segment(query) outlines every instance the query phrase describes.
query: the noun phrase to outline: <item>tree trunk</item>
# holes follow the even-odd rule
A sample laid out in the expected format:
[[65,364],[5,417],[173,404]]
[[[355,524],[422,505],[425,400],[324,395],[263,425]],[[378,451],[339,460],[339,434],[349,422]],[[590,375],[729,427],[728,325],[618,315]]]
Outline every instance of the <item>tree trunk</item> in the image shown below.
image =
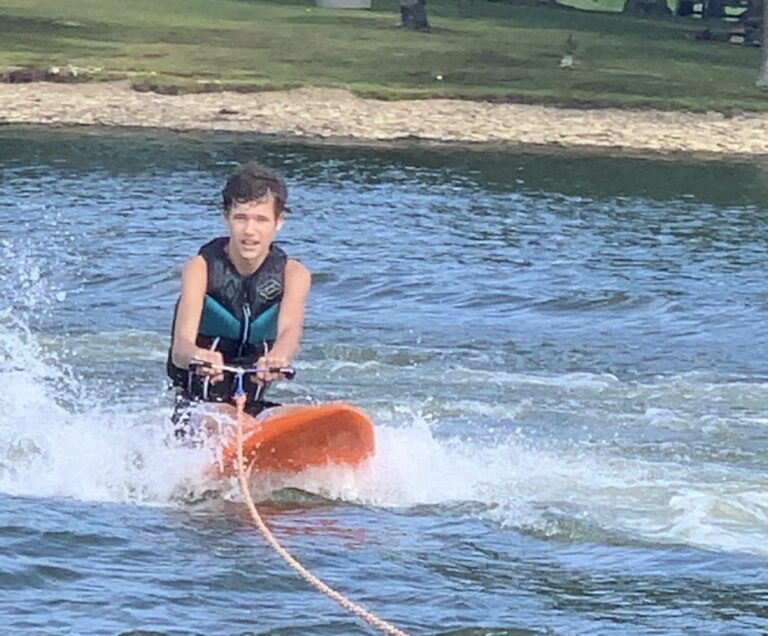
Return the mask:
[[762,23],[762,35],[761,39],[762,55],[762,62],[761,71],[757,81],[757,85],[763,87],[768,87],[768,0],[763,0]]
[[704,5],[705,10],[703,13],[706,17],[715,18],[721,18],[725,17],[726,2],[723,0],[707,0]]
[[429,31],[430,27],[428,21],[426,11],[426,0],[400,0],[400,7],[402,26],[408,30],[425,31]]
[[666,0],[625,0],[623,9],[623,13],[643,15],[668,15],[671,13]]
[[694,0],[678,0],[676,11],[676,15],[683,17],[690,16],[694,14]]

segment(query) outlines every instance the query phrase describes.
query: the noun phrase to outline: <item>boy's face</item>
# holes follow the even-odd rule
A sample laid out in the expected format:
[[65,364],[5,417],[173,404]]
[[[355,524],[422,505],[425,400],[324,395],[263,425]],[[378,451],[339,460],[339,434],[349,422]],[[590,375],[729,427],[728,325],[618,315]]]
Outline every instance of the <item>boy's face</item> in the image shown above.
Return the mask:
[[276,232],[282,227],[283,221],[282,215],[276,216],[274,197],[270,193],[261,200],[234,204],[225,217],[230,233],[229,249],[234,250],[235,254],[245,261],[250,262],[260,262],[266,257]]

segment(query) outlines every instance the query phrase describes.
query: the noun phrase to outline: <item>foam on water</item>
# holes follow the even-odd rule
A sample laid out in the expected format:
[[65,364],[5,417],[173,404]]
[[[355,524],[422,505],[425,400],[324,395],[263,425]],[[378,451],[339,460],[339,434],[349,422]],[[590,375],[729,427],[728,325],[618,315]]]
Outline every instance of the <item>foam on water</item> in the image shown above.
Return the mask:
[[[759,411],[764,386],[742,382],[714,384],[704,375],[679,376],[644,385],[623,383],[614,376],[578,373],[550,377],[456,368],[435,380],[440,386],[470,382],[497,387],[503,402],[455,395],[450,399],[399,394],[396,406],[367,405],[376,423],[377,453],[367,466],[355,471],[333,466],[254,482],[257,497],[268,498],[275,489],[291,487],[349,502],[400,509],[436,505],[450,514],[469,502],[475,515],[502,526],[570,540],[593,540],[600,532],[613,540],[682,543],[712,549],[768,555],[768,503],[762,470],[755,468],[751,450],[744,465],[727,462],[712,448],[698,453],[663,452],[680,434],[711,435],[714,447],[737,427],[764,428],[765,421],[754,412],[734,421],[733,412],[748,408]],[[30,327],[32,314],[47,311],[65,299],[40,273],[33,260],[16,254],[18,264],[9,282],[10,306],[0,313],[0,370],[5,388],[0,395],[0,491],[13,495],[176,505],[214,489],[223,497],[239,497],[233,483],[212,483],[206,476],[212,448],[181,448],[168,437],[169,400],[159,396],[130,395],[108,401],[92,395],[73,364]],[[323,360],[314,372],[349,372],[358,380],[373,373],[377,387],[393,370],[379,362]],[[568,416],[537,429],[529,424],[545,416],[548,399],[561,410],[567,405]],[[444,427],[442,421],[459,411],[465,419],[463,435]],[[421,370],[398,366],[398,381],[418,381]],[[575,421],[589,434],[581,440],[559,433]],[[631,439],[637,429],[659,431],[659,440]],[[109,335],[98,334],[98,346],[109,348]],[[132,334],[134,358],[141,356]]]
[[[468,502],[476,504],[473,513],[499,525],[571,540],[589,540],[596,528],[620,540],[691,544],[706,548],[768,555],[768,499],[758,473],[733,466],[626,456],[610,444],[571,444],[567,439],[540,439],[517,426],[492,439],[439,433],[439,421],[408,402],[391,411],[371,409],[376,424],[377,454],[360,470],[331,467],[255,481],[255,496],[267,499],[275,489],[291,487],[350,502],[401,509],[427,505],[450,509]],[[6,312],[0,323],[0,366],[6,389],[0,396],[0,491],[15,495],[174,505],[213,489],[225,497],[239,498],[233,483],[212,483],[206,476],[213,450],[181,448],[169,439],[167,421],[170,404],[156,400],[148,407],[136,399],[107,405],[92,401],[68,405],[61,395],[84,393],[74,372],[41,344],[26,325]],[[640,417],[652,425],[681,427],[682,413],[662,408],[646,410]],[[592,390],[604,381],[578,376],[568,387],[570,391]],[[505,412],[470,402],[467,410],[501,418]],[[562,376],[552,382],[553,387],[567,382]]]
[[424,504],[462,511],[467,502],[474,503],[473,514],[507,527],[557,539],[592,541],[599,537],[624,542],[680,543],[710,549],[768,555],[768,497],[762,493],[760,479],[749,473],[739,475],[717,466],[689,466],[677,463],[622,458],[605,451],[568,448],[564,445],[542,448],[523,437],[511,436],[505,441],[491,446],[458,438],[436,438],[429,422],[412,412],[412,418],[405,426],[377,426],[377,453],[366,468],[354,472],[335,467],[314,470],[282,480],[281,484],[336,498],[371,505],[406,509]]
[[69,350],[46,346],[50,339],[35,332],[30,325],[50,315],[66,300],[66,294],[58,289],[51,275],[42,273],[41,260],[27,240],[5,241],[0,244],[5,262],[15,265],[5,270],[3,293],[9,302],[0,312],[0,368],[4,389],[0,394],[0,491],[13,495],[51,497],[70,497],[84,500],[168,503],[182,490],[203,487],[202,466],[207,465],[210,455],[202,451],[186,451],[167,443],[167,409],[131,407],[94,396],[68,360]]
[[72,401],[71,396],[82,392],[70,370],[40,348],[30,331],[8,330],[6,321],[0,324],[0,366],[6,389],[0,396],[0,491],[15,495],[77,498],[82,500],[168,502],[184,487],[194,487],[190,480],[202,486],[202,468],[210,457],[203,451],[183,450],[167,442],[167,410],[157,408],[130,412],[118,404],[110,406],[90,401],[78,402],[76,409],[63,403]]
[[[539,440],[517,427],[492,441],[466,436],[438,434],[435,418],[420,412],[418,406],[406,404],[392,412],[371,412],[377,423],[377,454],[366,466],[356,471],[333,466],[254,482],[256,497],[267,498],[276,489],[291,487],[350,502],[403,509],[425,505],[451,507],[468,502],[478,504],[473,513],[506,527],[575,540],[588,540],[595,527],[620,539],[688,544],[713,549],[768,554],[768,497],[757,474],[730,466],[626,457],[609,445],[570,445],[567,440]],[[167,422],[169,403],[138,407],[138,401],[84,407],[62,404],[60,393],[83,393],[74,372],[41,345],[25,324],[5,314],[0,325],[0,363],[6,388],[0,398],[0,490],[8,494],[169,505],[214,489],[222,496],[238,498],[234,484],[212,483],[206,476],[212,450],[181,448],[169,439]],[[656,424],[680,426],[680,414],[659,409],[646,411],[641,417]],[[577,376],[570,390],[600,384]],[[554,380],[553,386],[563,384],[563,377]],[[484,408],[469,403],[470,411]],[[483,415],[502,415],[493,409]]]

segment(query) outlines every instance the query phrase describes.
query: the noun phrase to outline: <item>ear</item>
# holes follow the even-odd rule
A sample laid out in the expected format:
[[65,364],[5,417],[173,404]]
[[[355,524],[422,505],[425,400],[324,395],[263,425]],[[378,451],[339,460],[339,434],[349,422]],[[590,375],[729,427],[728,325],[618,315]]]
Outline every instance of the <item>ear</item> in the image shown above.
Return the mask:
[[276,222],[276,228],[278,231],[283,227],[284,221],[284,214],[280,214]]

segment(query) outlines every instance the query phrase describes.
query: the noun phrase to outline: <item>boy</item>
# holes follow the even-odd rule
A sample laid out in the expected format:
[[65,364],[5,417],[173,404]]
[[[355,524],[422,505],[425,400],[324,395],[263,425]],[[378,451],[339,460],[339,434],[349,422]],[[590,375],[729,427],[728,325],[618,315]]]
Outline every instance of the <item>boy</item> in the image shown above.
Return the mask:
[[299,348],[305,312],[305,303],[311,284],[311,273],[296,260],[292,260],[272,241],[283,224],[287,199],[287,188],[279,175],[256,163],[247,163],[239,167],[230,177],[223,190],[223,215],[230,235],[209,242],[183,267],[180,296],[175,309],[171,344],[167,365],[168,374],[179,391],[179,402],[173,419],[179,436],[185,436],[188,416],[183,412],[191,401],[232,403],[238,380],[234,375],[215,368],[189,365],[194,361],[265,369],[243,379],[247,397],[246,411],[253,416],[271,404],[263,401],[263,393],[270,382],[282,378],[268,369],[290,365]]

